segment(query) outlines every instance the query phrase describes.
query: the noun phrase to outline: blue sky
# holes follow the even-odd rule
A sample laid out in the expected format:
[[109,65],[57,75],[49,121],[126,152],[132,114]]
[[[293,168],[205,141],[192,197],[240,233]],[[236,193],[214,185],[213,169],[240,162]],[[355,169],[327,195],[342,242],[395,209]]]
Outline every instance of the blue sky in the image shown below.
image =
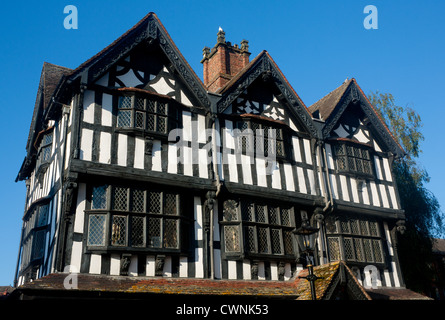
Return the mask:
[[[440,0],[412,1],[383,0],[271,1],[187,1],[183,0],[131,1],[83,1],[61,0],[33,2],[29,1],[8,2],[2,5],[0,25],[2,31],[2,50],[0,50],[2,103],[0,110],[1,149],[3,153],[0,168],[1,179],[0,194],[2,205],[0,212],[0,285],[12,285],[17,259],[25,196],[25,182],[14,182],[25,155],[25,149],[42,66],[45,61],[70,68],[74,68],[104,48],[135,24],[151,10],[156,13],[176,44],[198,76],[202,78],[202,66],[200,62],[204,45],[211,47],[216,43],[216,34],[220,25],[226,33],[226,40],[239,44],[244,39],[248,39],[253,58],[263,50],[268,51],[305,104],[309,106],[340,85],[347,78],[354,77],[365,93],[376,91],[392,93],[398,105],[409,105],[419,113],[422,119],[425,140],[422,144],[423,153],[419,160],[432,178],[428,186],[445,209],[445,192],[441,185],[445,178],[443,163],[445,155],[444,143],[441,136],[445,115],[445,103],[442,96],[445,91],[443,76],[445,72],[445,25],[443,21],[445,2]],[[63,10],[66,5],[75,5],[78,10],[78,30],[68,30],[63,27],[64,15]],[[363,21],[367,15],[362,12],[366,5],[374,5],[378,10],[378,29],[364,29]]]

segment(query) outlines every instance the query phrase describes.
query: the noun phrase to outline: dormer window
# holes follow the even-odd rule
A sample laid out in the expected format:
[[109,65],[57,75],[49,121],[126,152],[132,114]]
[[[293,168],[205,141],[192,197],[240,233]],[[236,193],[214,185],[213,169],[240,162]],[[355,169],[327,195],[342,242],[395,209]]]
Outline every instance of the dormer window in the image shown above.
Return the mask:
[[342,141],[338,141],[334,146],[337,168],[339,172],[344,172],[359,175],[373,177],[372,160],[370,150],[370,148],[364,145],[352,142]]
[[178,127],[179,119],[179,115],[178,111],[168,99],[164,99],[161,97],[145,97],[134,94],[119,96],[117,106],[117,128],[129,128],[156,134],[167,135],[170,130]]

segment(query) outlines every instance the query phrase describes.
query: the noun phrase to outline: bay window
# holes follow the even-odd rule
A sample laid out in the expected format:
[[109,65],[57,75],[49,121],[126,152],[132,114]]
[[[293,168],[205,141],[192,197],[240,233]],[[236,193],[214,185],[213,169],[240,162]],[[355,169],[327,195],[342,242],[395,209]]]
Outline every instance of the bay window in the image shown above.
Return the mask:
[[87,246],[93,249],[103,247],[110,249],[127,248],[155,250],[169,250],[178,251],[181,247],[180,238],[181,228],[185,223],[180,208],[185,208],[181,205],[182,197],[176,192],[165,190],[149,189],[116,185],[103,185],[93,187],[91,193],[91,209],[87,210],[88,216],[88,229]]

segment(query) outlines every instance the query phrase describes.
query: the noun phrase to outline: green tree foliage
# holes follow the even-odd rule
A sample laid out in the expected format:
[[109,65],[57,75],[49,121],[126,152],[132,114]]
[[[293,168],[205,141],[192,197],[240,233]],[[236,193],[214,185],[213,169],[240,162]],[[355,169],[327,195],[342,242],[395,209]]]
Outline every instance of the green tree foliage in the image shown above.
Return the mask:
[[431,180],[425,169],[420,166],[416,160],[422,152],[421,143],[424,139],[421,129],[422,124],[420,115],[410,107],[403,107],[396,105],[394,97],[389,93],[371,92],[368,97],[372,105],[376,108],[394,136],[405,150],[406,154],[403,158],[395,159],[393,166],[393,170],[400,198],[401,206],[405,210],[406,222],[406,232],[402,235],[398,234],[398,252],[402,270],[407,286],[414,290],[427,293],[433,276],[429,267],[432,261],[432,237],[444,237],[443,226],[444,217],[437,199],[424,185]]

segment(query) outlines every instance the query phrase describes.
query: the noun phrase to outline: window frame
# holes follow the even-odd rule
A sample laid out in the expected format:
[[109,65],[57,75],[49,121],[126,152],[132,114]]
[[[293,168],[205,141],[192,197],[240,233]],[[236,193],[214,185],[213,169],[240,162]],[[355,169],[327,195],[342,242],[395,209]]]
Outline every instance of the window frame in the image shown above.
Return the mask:
[[[236,142],[236,146],[241,152],[241,154],[257,157],[256,147],[257,145],[258,137],[262,138],[262,148],[264,158],[269,156],[268,150],[269,142],[269,129],[275,129],[280,133],[275,135],[276,142],[275,147],[275,151],[276,159],[279,160],[290,161],[291,152],[289,151],[288,135],[285,124],[280,124],[274,121],[251,116],[241,116],[233,120],[234,124],[234,127],[242,132],[247,129],[252,130],[254,137],[241,135]],[[243,139],[253,144],[253,152],[249,152],[249,151],[244,144]],[[258,136],[257,134],[257,129],[263,130],[263,136]],[[281,144],[281,154],[278,154],[278,145]],[[243,124],[248,124],[246,129]],[[257,124],[258,128],[254,128]],[[267,126],[267,130],[263,129]]]
[[[160,139],[167,139],[170,131],[181,126],[180,106],[171,99],[164,97],[152,94],[133,91],[125,91],[113,96],[113,105],[115,106],[116,122],[116,130],[124,132],[129,132],[140,135],[147,135],[156,137]],[[129,112],[129,124],[122,125],[119,123],[120,119],[119,112]],[[121,107],[121,101],[125,98],[130,98],[129,106]],[[143,126],[139,126],[136,122],[138,113],[142,115]],[[160,118],[166,119],[164,121],[165,130],[159,130]],[[149,128],[148,121],[150,116],[153,117],[154,129]],[[161,103],[165,109],[165,112],[160,112],[159,110]],[[143,106],[141,107],[137,101],[143,101]],[[149,109],[152,101],[154,109]]]
[[[343,140],[334,140],[332,146],[336,169],[338,173],[349,175],[356,177],[360,177],[365,178],[372,179],[376,178],[375,169],[373,148],[369,145],[361,143],[354,141],[342,139]],[[369,173],[365,173],[364,165],[365,161],[369,163]],[[356,169],[357,163],[361,163],[363,169],[360,171]],[[355,149],[359,149],[361,156],[357,156]],[[344,165],[340,165],[339,159],[344,159]],[[367,151],[367,156],[369,159],[363,156],[363,151]],[[348,153],[348,148],[352,148],[352,155]],[[355,168],[351,168],[351,160],[354,165]],[[342,148],[342,152],[338,151]]]
[[[245,257],[256,259],[268,259],[284,261],[289,260],[294,261],[298,253],[295,237],[291,234],[295,227],[295,223],[294,206],[286,204],[276,205],[266,202],[248,198],[234,199],[228,198],[221,202],[221,209],[222,215],[219,222],[221,229],[221,244],[224,257],[230,259],[244,258]],[[239,233],[238,238],[239,251],[227,251],[227,240],[226,235],[228,227],[237,227]],[[226,201],[232,201],[236,203],[234,219],[227,220],[226,215],[225,205]],[[279,234],[279,244],[281,253],[274,253],[274,247],[272,241],[273,236],[272,234],[273,230],[278,230]],[[252,204],[254,209],[253,220],[247,220],[245,213],[243,213],[243,208],[244,204]],[[260,252],[259,237],[260,229],[265,231],[267,252]],[[264,206],[264,215],[265,219],[264,222],[257,221],[256,214],[256,206]],[[276,208],[278,223],[273,223],[269,221],[270,217],[270,213],[269,208]],[[283,224],[282,211],[284,209],[288,210],[288,225]],[[285,231],[290,235],[291,254],[287,252],[289,243],[285,244]],[[249,230],[253,230],[253,239],[249,240]],[[254,250],[249,250],[251,242],[249,241],[253,241]]]
[[[51,162],[51,157],[53,152],[54,132],[54,126],[40,132],[34,145],[37,151],[36,156],[36,164],[35,166],[36,170],[35,175],[40,184],[40,187],[43,187],[43,178],[45,173]],[[46,159],[42,159],[44,155],[46,150],[50,150],[46,153],[48,158]],[[51,137],[50,141],[45,141],[49,136]],[[39,143],[39,147],[36,147],[37,142]]]
[[[22,251],[20,263],[20,268],[22,272],[30,266],[38,265],[41,264],[44,258],[45,254],[46,241],[48,234],[50,224],[51,210],[51,200],[45,200],[35,204],[32,208],[31,208],[23,219],[25,223],[23,227],[22,247]],[[41,252],[36,256],[37,238],[37,234],[41,234],[40,242]],[[41,209],[46,207],[45,219],[43,221],[40,219],[42,214]]]
[[[143,188],[136,186],[130,186],[118,184],[98,184],[89,187],[88,209],[85,212],[86,216],[84,229],[86,233],[85,242],[88,251],[100,251],[104,252],[117,251],[152,252],[177,253],[181,253],[186,250],[187,243],[184,239],[184,234],[189,223],[188,219],[184,213],[184,198],[183,194],[166,188],[161,190],[153,187]],[[103,238],[103,245],[91,245],[89,241],[91,228],[90,221],[90,217],[95,215],[103,215],[104,219],[102,228],[104,233]],[[150,218],[156,218],[160,219],[161,247],[149,246],[149,230],[150,226],[149,221]],[[176,221],[176,247],[166,246],[165,231],[165,221],[170,221],[172,220]],[[113,235],[116,235],[113,225],[113,221],[114,217],[123,217],[125,222],[124,229],[122,233],[124,238],[123,243],[117,243],[113,244]],[[106,201],[104,208],[93,208],[94,201],[93,196],[93,189],[106,185],[106,190],[105,197]],[[142,217],[142,234],[143,240],[141,245],[133,245],[133,229],[132,219]],[[154,193],[158,191],[161,195],[160,201],[162,201],[160,213],[150,213],[148,206],[148,199],[150,192]],[[115,188],[122,188],[126,189],[127,196],[125,208],[114,208]],[[143,211],[132,211],[131,203],[133,199],[134,190],[143,191]],[[164,208],[164,199],[166,194],[172,194],[175,196],[176,208],[175,206],[176,214],[167,214]]]
[[[371,264],[383,266],[387,265],[387,254],[386,252],[384,234],[379,220],[365,217],[355,217],[345,216],[343,217],[330,217],[326,219],[327,226],[326,229],[326,235],[330,261],[344,260],[352,264],[364,266]],[[337,242],[338,251],[334,253],[338,256],[332,258],[332,247],[331,243]],[[371,258],[368,259],[365,246],[367,242],[369,246]],[[350,242],[350,252],[347,252],[347,242]],[[362,231],[365,225],[367,232]],[[374,226],[372,232],[371,229],[372,225]],[[380,255],[379,259],[376,255]]]

